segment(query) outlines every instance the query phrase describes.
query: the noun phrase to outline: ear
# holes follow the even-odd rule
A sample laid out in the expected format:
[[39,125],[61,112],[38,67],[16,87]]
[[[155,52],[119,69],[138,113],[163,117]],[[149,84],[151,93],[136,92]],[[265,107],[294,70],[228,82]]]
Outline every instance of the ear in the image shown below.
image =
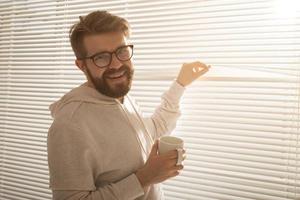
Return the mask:
[[83,72],[85,72],[85,68],[82,60],[80,60],[76,59],[75,62],[76,66]]

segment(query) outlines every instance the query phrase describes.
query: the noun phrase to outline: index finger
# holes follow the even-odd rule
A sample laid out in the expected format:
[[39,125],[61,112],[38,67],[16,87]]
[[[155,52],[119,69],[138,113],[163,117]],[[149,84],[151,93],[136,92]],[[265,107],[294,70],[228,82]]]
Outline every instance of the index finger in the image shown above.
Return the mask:
[[[162,155],[162,156],[167,158],[170,159],[174,159],[178,157],[178,152],[175,148],[175,150],[168,151],[167,153],[163,154]],[[183,150],[183,154],[186,152],[184,148]]]

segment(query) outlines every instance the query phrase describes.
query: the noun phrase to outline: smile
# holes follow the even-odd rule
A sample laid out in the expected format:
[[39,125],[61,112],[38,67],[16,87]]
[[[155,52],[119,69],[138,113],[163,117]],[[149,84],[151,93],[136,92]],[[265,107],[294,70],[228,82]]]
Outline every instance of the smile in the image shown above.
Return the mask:
[[113,79],[121,78],[121,77],[125,75],[125,71],[117,73],[116,73],[109,76],[108,77],[108,78]]

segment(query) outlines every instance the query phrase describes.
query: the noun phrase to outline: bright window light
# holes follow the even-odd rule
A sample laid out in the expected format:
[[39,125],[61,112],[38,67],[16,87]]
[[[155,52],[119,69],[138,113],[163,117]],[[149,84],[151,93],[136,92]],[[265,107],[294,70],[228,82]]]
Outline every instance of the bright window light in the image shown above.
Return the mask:
[[280,18],[293,18],[297,16],[297,13],[299,16],[300,8],[300,1],[298,0],[279,0],[275,1],[275,11],[276,15]]

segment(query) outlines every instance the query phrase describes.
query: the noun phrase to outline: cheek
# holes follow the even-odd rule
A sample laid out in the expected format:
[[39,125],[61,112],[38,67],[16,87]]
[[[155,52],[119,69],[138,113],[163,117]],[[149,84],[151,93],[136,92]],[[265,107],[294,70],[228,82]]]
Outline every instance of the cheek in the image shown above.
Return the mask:
[[96,72],[95,76],[98,78],[102,78],[105,71],[105,70],[98,69],[100,70],[96,70]]
[[98,69],[94,68],[90,69],[92,68],[89,68],[90,76],[92,76],[92,78],[98,80],[103,78],[103,74],[105,70]]
[[130,61],[127,61],[123,64],[127,64],[125,65],[129,66],[130,69],[133,69],[133,65],[132,60],[128,60]]
[[96,67],[92,67],[92,72],[91,70],[92,74],[93,77],[98,79],[103,77],[103,75],[105,71],[105,69],[103,69]]

